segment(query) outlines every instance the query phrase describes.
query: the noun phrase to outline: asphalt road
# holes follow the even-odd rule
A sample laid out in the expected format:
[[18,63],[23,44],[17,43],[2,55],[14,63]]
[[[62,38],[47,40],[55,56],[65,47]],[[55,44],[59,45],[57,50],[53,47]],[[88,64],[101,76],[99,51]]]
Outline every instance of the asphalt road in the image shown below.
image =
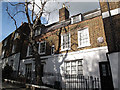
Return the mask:
[[3,82],[2,85],[2,90],[27,90],[27,89],[21,86],[16,85],[8,83]]

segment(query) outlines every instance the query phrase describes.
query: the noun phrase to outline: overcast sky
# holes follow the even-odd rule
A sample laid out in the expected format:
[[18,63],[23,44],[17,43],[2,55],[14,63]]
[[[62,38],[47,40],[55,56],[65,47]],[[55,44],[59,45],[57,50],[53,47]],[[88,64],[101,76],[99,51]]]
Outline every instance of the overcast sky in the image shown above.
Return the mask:
[[[89,11],[99,8],[99,4],[98,0],[95,1],[97,2],[72,2],[66,3],[66,7],[67,6],[70,13],[70,17],[71,16],[75,15],[79,13],[83,13]],[[0,34],[0,41],[4,39],[6,37],[16,29],[14,23],[8,16],[5,10],[4,4],[6,3],[2,3],[2,8],[1,6],[2,10],[1,14],[2,16],[2,22],[1,20],[2,24],[2,38]],[[53,12],[50,14],[50,18],[49,23],[50,24],[54,22],[57,22],[59,19],[59,9],[63,7],[62,6],[63,2],[60,2],[58,5],[58,1],[56,4],[56,2],[52,3],[54,2],[50,3],[47,5],[47,10],[50,10]],[[21,24],[21,22],[25,22],[27,21],[24,16],[19,15],[17,18],[18,19],[17,21],[19,27]],[[56,11],[52,11],[53,10],[54,10]],[[48,7],[49,5],[49,9]],[[54,9],[58,9],[56,10]]]

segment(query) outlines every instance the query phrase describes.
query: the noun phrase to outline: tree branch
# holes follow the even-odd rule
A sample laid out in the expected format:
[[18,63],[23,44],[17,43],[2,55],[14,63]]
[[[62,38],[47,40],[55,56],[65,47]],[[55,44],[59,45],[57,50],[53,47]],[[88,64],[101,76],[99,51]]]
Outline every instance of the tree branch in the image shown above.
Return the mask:
[[8,9],[8,5],[6,9],[6,10],[8,14],[14,22],[16,27],[17,30],[17,25],[16,21],[13,16],[9,13]]
[[41,9],[39,14],[37,18],[36,16],[35,23],[33,25],[33,29],[35,29],[35,27],[38,23],[38,19],[39,21],[41,17],[42,16],[45,5],[47,2],[46,0],[43,4],[41,0]]
[[25,12],[23,11],[17,11],[13,16],[13,17],[17,15],[19,13],[24,13],[25,15]]
[[12,2],[8,2],[13,6],[15,6],[20,5],[20,4],[25,6],[25,3],[20,3],[22,2],[15,4],[10,3]]
[[32,23],[33,21],[34,9],[35,1],[33,0],[33,4],[32,15]]

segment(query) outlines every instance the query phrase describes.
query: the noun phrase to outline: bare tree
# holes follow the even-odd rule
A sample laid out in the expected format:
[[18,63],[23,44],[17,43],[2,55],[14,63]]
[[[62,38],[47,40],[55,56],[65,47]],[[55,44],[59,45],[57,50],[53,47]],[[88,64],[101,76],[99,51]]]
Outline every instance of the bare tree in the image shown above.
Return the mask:
[[[33,55],[35,59],[35,71],[37,80],[37,84],[40,84],[41,86],[42,82],[42,77],[41,79],[42,75],[41,64],[40,56],[37,50],[37,45],[36,47],[34,35],[36,28],[40,27],[42,26],[41,22],[41,18],[43,14],[51,15],[50,14],[51,12],[50,11],[46,11],[45,8],[46,4],[51,0],[39,0],[40,4],[39,6],[35,1],[36,0],[25,0],[25,2],[21,2],[15,3],[9,2],[9,5],[10,5],[16,8],[19,6],[20,6],[24,9],[18,10],[13,14],[12,15],[9,11],[9,7],[8,5],[6,9],[6,10],[8,14],[14,22],[17,30],[18,26],[17,28],[17,21],[16,23],[15,16],[16,16],[20,13],[26,14],[25,15],[27,19],[30,31],[30,35],[28,37],[26,34],[26,36],[28,39],[28,41],[33,50]],[[35,8],[36,6],[39,10],[36,14],[35,10]],[[29,6],[31,6],[31,12],[29,12]]]

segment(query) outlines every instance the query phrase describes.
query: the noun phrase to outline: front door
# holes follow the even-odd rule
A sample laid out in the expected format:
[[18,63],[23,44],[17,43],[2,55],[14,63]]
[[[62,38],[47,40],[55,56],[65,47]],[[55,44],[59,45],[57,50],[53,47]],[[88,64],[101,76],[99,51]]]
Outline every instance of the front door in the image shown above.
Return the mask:
[[109,63],[107,62],[99,62],[100,75],[101,83],[101,89],[104,90],[114,90],[113,86],[112,77],[110,70]]

